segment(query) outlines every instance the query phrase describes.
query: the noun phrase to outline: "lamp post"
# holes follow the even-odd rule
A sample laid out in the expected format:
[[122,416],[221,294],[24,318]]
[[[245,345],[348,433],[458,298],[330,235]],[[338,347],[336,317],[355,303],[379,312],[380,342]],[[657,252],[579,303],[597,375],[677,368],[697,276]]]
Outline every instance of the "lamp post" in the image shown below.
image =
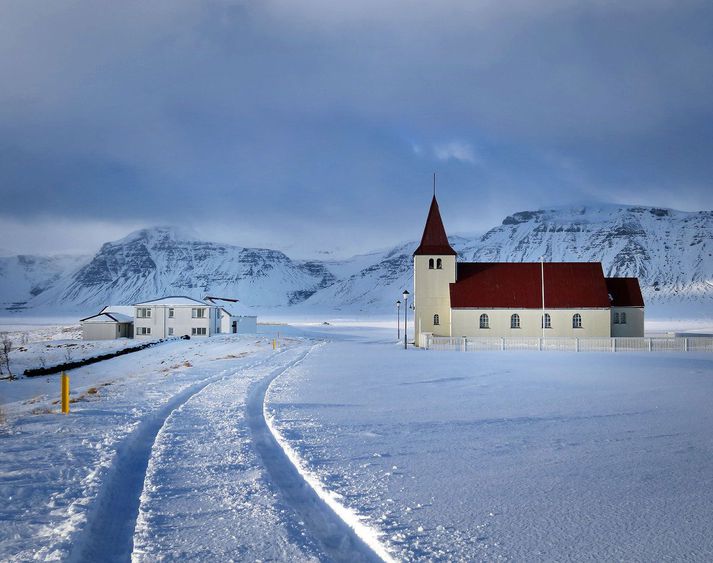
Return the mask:
[[544,340],[545,334],[545,299],[544,276],[544,255],[540,257],[541,269],[541,282],[542,304],[542,337]]
[[397,341],[400,340],[400,309],[401,301],[397,299],[396,303],[397,311]]
[[409,292],[405,289],[402,294],[404,302],[405,315],[404,328],[404,349],[407,349],[407,332],[408,310],[408,300]]

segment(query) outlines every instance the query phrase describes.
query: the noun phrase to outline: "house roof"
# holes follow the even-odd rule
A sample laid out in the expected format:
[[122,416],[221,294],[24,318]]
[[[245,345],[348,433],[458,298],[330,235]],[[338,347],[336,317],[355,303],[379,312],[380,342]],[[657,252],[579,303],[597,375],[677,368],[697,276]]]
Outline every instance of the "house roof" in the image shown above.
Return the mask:
[[[457,282],[450,284],[451,308],[542,308],[542,288],[541,263],[458,263],[457,268]],[[562,308],[607,308],[611,306],[602,268],[600,262],[586,263],[561,262],[561,263],[544,263],[545,308],[551,309]]]
[[134,317],[118,313],[101,312],[101,313],[80,320],[81,323],[134,323]]
[[431,204],[420,244],[413,255],[455,255],[457,254],[450,245],[445,230],[441,217],[438,204],[434,194]]
[[198,304],[204,306],[211,306],[211,304],[185,296],[168,296],[166,297],[150,300],[134,304],[134,306],[159,305],[193,305]]
[[630,277],[624,277],[622,278],[606,278],[605,281],[607,286],[608,292],[611,297],[611,305],[617,307],[644,307],[644,302],[639,283],[638,278]]
[[128,316],[133,318],[135,311],[133,305],[108,305],[101,310],[100,313],[117,313]]

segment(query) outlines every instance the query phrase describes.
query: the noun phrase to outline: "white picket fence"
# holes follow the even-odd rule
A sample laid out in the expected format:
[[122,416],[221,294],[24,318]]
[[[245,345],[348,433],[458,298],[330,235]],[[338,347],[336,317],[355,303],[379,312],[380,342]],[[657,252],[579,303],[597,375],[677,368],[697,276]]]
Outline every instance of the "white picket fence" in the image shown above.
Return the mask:
[[589,352],[632,352],[636,351],[661,352],[713,352],[713,337],[626,337],[604,338],[597,337],[585,338],[555,337],[546,338],[530,337],[506,337],[502,338],[484,337],[440,337],[424,334],[426,341],[425,349],[434,350],[461,351],[471,352],[482,351],[506,351],[515,350]]

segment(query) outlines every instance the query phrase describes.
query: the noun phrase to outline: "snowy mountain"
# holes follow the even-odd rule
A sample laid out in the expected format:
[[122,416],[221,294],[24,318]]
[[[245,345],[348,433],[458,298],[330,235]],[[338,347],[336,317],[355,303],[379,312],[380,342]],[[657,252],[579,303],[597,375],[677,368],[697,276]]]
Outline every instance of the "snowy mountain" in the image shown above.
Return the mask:
[[293,261],[281,252],[269,249],[247,248],[196,240],[186,233],[172,227],[159,227],[137,231],[118,241],[104,244],[91,260],[71,274],[59,280],[53,287],[34,298],[26,305],[30,308],[60,308],[64,310],[92,310],[106,304],[132,303],[165,295],[185,295],[200,298],[208,294],[229,297],[238,296],[245,305],[269,307],[290,305],[303,300],[319,289],[335,282],[334,276],[319,263]]
[[[713,301],[713,211],[687,212],[647,207],[601,205],[518,212],[504,219],[501,225],[480,236],[469,239],[448,237],[461,261],[539,261],[542,255],[548,261],[601,261],[607,276],[638,276],[647,302],[678,301]],[[376,262],[314,295],[300,306],[331,307],[367,311],[371,309],[390,310],[403,289],[412,287],[411,254],[418,244],[414,241],[400,246],[386,253]]]
[[[417,244],[416,240],[388,249],[341,260],[296,261],[277,250],[240,247],[197,240],[195,236],[168,226],[140,230],[118,241],[106,243],[93,257],[43,257],[19,256],[0,259],[0,307],[11,310],[42,311],[91,311],[107,304],[131,303],[164,295],[183,294],[200,298],[207,294],[239,298],[243,304],[261,309],[290,307],[297,311],[390,312],[404,288],[412,289],[411,255]],[[687,302],[713,304],[713,211],[686,212],[646,207],[603,205],[518,212],[504,219],[503,223],[478,237],[451,237],[451,244],[464,261],[538,261],[541,256],[553,261],[601,261],[608,276],[638,276],[648,303]],[[420,221],[413,234],[420,234]]]
[[0,257],[0,310],[5,309],[11,310],[22,309],[25,303],[54,286],[91,259],[91,256],[83,256],[61,255],[52,257],[27,255],[16,255],[18,256]]

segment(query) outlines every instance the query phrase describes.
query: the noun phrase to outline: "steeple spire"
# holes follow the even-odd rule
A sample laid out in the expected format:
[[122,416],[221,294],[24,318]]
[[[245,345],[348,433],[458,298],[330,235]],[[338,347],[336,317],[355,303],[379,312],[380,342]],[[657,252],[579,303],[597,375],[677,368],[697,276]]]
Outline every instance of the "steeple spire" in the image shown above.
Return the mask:
[[413,255],[458,255],[450,246],[441,217],[437,200],[435,194],[435,173],[434,176],[434,193],[420,244]]

